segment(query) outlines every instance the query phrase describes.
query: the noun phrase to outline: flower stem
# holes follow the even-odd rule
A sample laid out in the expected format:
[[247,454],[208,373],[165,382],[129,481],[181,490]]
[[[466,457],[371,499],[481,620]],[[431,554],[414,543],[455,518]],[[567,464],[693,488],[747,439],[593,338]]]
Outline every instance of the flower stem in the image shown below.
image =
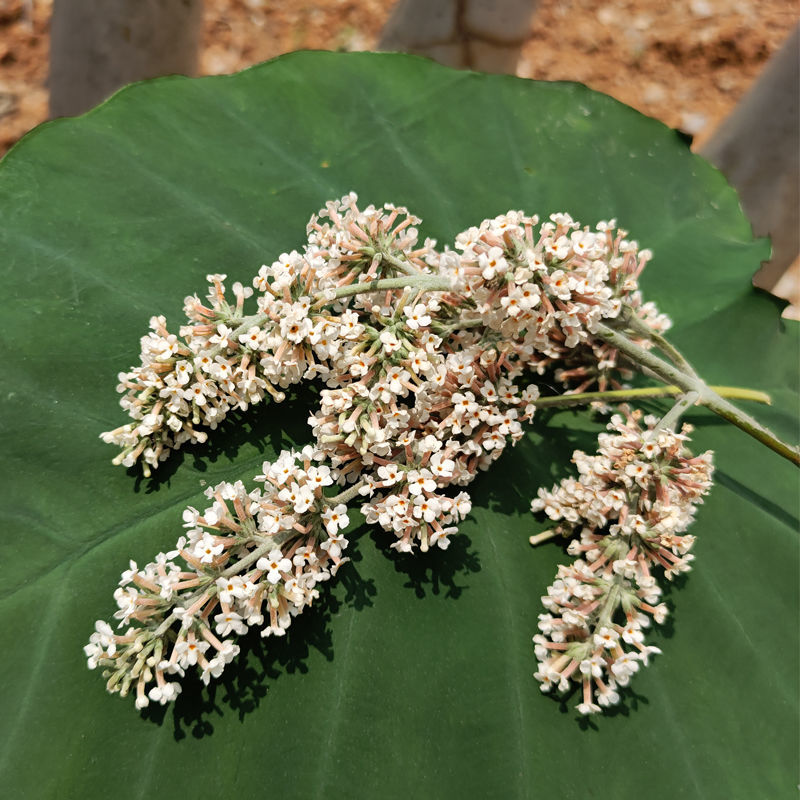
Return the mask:
[[257,561],[262,556],[291,539],[299,535],[296,530],[290,530],[288,531],[282,531],[270,536],[270,541],[261,545],[236,562],[221,573],[219,577],[225,578],[230,577],[239,573]]
[[[351,284],[335,289],[335,299],[362,293],[393,289],[416,288],[425,291],[444,291],[450,289],[450,283],[448,279],[437,275],[419,273],[413,276],[405,276],[392,278],[378,279],[371,281]],[[322,291],[315,298],[317,302],[327,299]]]
[[[333,299],[369,292],[402,288],[416,288],[422,291],[444,291],[451,288],[448,280],[438,275],[423,273],[416,271],[406,277],[398,277],[351,284],[337,288]],[[253,326],[262,327],[269,318],[267,313],[259,313],[242,319],[239,325],[232,332],[228,338],[235,341],[241,335],[245,333]],[[213,357],[220,354],[224,350],[224,345],[219,345],[211,350],[209,354]],[[320,292],[314,298],[315,304],[326,301],[325,292]],[[394,258],[391,263],[396,267],[403,262],[394,263]]]
[[614,574],[613,581],[609,587],[606,596],[595,625],[595,631],[603,627],[608,627],[611,623],[615,613],[621,601],[621,589],[624,579],[622,575]]
[[364,248],[365,252],[373,254],[380,253],[381,261],[385,262],[407,275],[412,276],[423,274],[420,269],[416,267],[410,262],[399,258],[384,250],[379,251],[371,248]]
[[[629,389],[589,392],[542,397],[533,402],[537,408],[555,408],[585,405],[595,401],[624,402],[648,398],[657,398],[677,396],[685,393],[684,389],[673,385]],[[741,387],[719,386],[709,386],[721,397],[752,401],[770,405],[772,400],[766,392]]]
[[664,429],[673,429],[678,421],[685,411],[696,403],[700,397],[699,391],[691,391],[682,395],[658,423],[655,430]]
[[697,373],[685,357],[675,346],[645,323],[631,308],[626,308],[621,319],[630,330],[650,340],[680,369],[692,377],[699,378]]
[[602,322],[597,322],[595,330],[595,334],[615,347],[634,362],[648,369],[655,375],[668,384],[677,386],[685,392],[695,391],[699,393],[698,403],[740,428],[751,436],[796,465],[800,467],[800,451],[779,439],[774,433],[751,417],[734,406],[698,378],[684,372],[634,342],[623,334]]
[[[270,542],[263,544],[251,551],[244,557],[236,561],[217,576],[220,578],[226,578],[238,574],[276,547],[278,547],[288,540],[298,535],[297,531],[292,530],[280,532],[272,536]],[[173,612],[164,619],[154,633],[156,637],[164,634],[179,617]],[[182,599],[187,608],[199,599],[202,594],[206,592],[206,588],[204,587]]]
[[540,544],[563,534],[559,528],[553,528],[531,536],[529,538],[530,545],[536,546]]
[[[246,333],[254,326],[262,327],[269,317],[266,313],[261,313],[243,318],[238,326],[233,330],[228,338],[229,341],[238,341],[238,337]],[[209,351],[208,355],[213,358],[222,353],[226,346],[224,343],[214,347]]]
[[358,495],[360,489],[365,485],[365,481],[361,481],[334,497],[326,498],[326,502],[330,504],[339,503],[345,503],[345,504]]

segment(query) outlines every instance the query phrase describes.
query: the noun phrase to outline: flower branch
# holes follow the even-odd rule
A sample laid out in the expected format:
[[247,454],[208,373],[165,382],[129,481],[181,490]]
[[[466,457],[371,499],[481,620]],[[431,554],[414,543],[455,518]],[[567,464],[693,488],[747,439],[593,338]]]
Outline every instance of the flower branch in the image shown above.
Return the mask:
[[800,450],[780,440],[773,432],[727,401],[701,380],[665,362],[624,335],[603,323],[597,323],[596,335],[627,355],[630,359],[648,369],[666,383],[675,385],[686,392],[697,392],[699,396],[698,402],[745,432],[794,464],[800,466]]
[[[657,649],[644,643],[644,627],[665,617],[656,576],[688,571],[693,538],[684,533],[710,484],[711,453],[693,457],[687,446],[689,426],[678,427],[679,418],[695,404],[705,405],[797,464],[798,453],[727,400],[770,401],[756,389],[706,385],[684,356],[662,336],[670,320],[640,296],[637,279],[651,257],[611,221],[583,228],[567,214],[553,214],[545,223],[514,210],[458,234],[454,250],[434,251],[432,239],[418,246],[417,218],[396,206],[359,208],[352,192],[311,216],[305,246],[261,267],[250,288],[234,282],[230,299],[221,274],[208,275],[208,295],[185,298],[186,325],[171,334],[163,317],[152,317],[137,366],[119,376],[118,389],[131,422],[101,436],[121,449],[114,463],[141,464],[146,474],[187,442],[203,442],[228,414],[268,400],[282,402],[288,388],[306,380],[325,382],[308,420],[314,443],[263,464],[262,489],[247,490],[241,481],[208,489],[209,508],[184,512],[185,535],[141,569],[131,561],[115,593],[120,631],[99,620],[85,650],[89,666],[104,668],[109,692],[135,691],[137,707],[174,700],[186,669],[196,667],[205,682],[218,677],[239,650],[233,638],[256,626],[264,636],[281,635],[343,564],[349,514],[357,502],[367,522],[384,530],[390,548],[407,553],[447,548],[472,504],[464,487],[519,440],[538,409],[674,396],[675,404],[661,421],[623,406],[598,441],[598,455],[573,454],[580,475],[538,495],[531,505],[558,525],[531,538],[532,545],[566,535],[575,563],[560,568],[534,641],[543,691],[581,686],[581,714],[620,702],[618,691]],[[634,368],[654,376],[667,386],[626,389]],[[564,393],[541,398],[542,375]],[[258,313],[243,314],[250,297]]]

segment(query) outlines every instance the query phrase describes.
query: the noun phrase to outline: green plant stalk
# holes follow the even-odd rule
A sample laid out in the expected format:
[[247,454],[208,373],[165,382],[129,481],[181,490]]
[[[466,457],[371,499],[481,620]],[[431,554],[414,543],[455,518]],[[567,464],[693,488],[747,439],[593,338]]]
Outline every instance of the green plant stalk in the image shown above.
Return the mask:
[[327,504],[331,505],[341,503],[347,503],[352,499],[358,495],[360,489],[365,485],[365,481],[360,481],[338,495],[324,499],[326,499]]
[[[218,577],[225,578],[241,573],[273,549],[298,535],[298,531],[290,530],[280,532],[269,536],[269,541],[261,545],[220,573]],[[364,483],[359,482],[334,497],[325,498],[328,504],[341,503],[346,503],[355,497]],[[156,636],[163,635],[179,617],[172,613],[159,625],[155,632]],[[205,586],[190,594],[184,601],[184,605],[189,606],[198,599],[206,590]]]
[[[417,273],[413,276],[408,276],[380,279],[367,282],[355,283],[335,289],[334,299],[362,293],[395,289],[414,288],[424,291],[445,291],[451,288],[449,279],[438,275],[422,273]],[[316,302],[327,300],[325,293],[316,294]]]
[[676,402],[657,424],[655,430],[668,429],[673,430],[682,415],[691,407],[696,404],[700,396],[699,391],[691,391],[680,396]]
[[730,422],[794,464],[800,467],[800,451],[779,439],[774,433],[751,417],[734,406],[701,380],[680,370],[634,342],[626,336],[603,322],[597,322],[595,330],[595,335],[612,345],[636,363],[647,368],[664,382],[678,387],[685,392],[698,392],[699,396],[698,403]]
[[401,259],[384,250],[381,250],[368,246],[361,248],[364,253],[371,256],[379,255],[381,262],[385,262],[406,275],[415,276],[422,274],[420,270],[412,264],[406,260]]
[[[331,299],[336,299],[361,293],[402,288],[416,288],[422,291],[444,291],[451,288],[448,280],[437,275],[422,273],[415,271],[413,275],[406,277],[398,277],[351,284],[335,289],[335,296]],[[265,313],[260,313],[243,318],[238,326],[233,330],[228,338],[235,341],[239,336],[244,334],[253,326],[261,327],[271,318]],[[219,345],[209,352],[212,357],[218,355],[225,349],[225,345]],[[325,293],[318,293],[314,299],[315,305],[326,300]]]
[[[800,452],[781,440],[768,429],[730,403],[719,393],[703,382],[680,352],[658,334],[647,327],[629,311],[621,321],[648,338],[675,361],[676,365],[670,364],[636,343],[619,331],[602,322],[597,322],[595,333],[639,365],[645,367],[669,386],[666,395],[675,394],[674,386],[683,393],[697,391],[699,396],[698,402],[755,438],[783,457],[800,466]],[[329,298],[323,292],[315,296],[315,303],[368,292],[408,288],[416,288],[422,291],[444,291],[450,288],[449,280],[437,275],[420,273],[413,275],[355,283],[335,289],[333,297]],[[254,325],[263,325],[269,317],[266,313],[244,318],[229,338],[236,338]],[[746,396],[741,393],[749,390],[737,390],[736,394],[728,395],[742,399],[759,399],[752,394]],[[578,402],[578,395],[572,395],[573,404]],[[591,399],[613,399],[595,397]]]
[[[230,577],[239,573],[245,569],[272,550],[298,534],[295,530],[282,531],[272,536],[269,542],[263,544],[222,572],[216,577],[221,578]],[[178,618],[174,612],[168,615],[154,632],[154,636],[162,636]],[[200,598],[206,591],[206,587],[202,587],[191,594],[184,601],[187,607]]]
[[[649,387],[570,394],[542,397],[534,401],[535,408],[557,408],[584,405],[597,401],[620,402],[634,401],[639,399],[672,397],[684,394],[685,390],[675,385]],[[719,386],[708,386],[721,397],[752,401],[770,405],[772,400],[766,392],[741,387]]]
[[699,376],[683,354],[659,333],[650,328],[630,307],[625,307],[623,315],[619,318],[619,322],[623,323],[632,331],[650,340],[680,369],[691,376],[699,379]]

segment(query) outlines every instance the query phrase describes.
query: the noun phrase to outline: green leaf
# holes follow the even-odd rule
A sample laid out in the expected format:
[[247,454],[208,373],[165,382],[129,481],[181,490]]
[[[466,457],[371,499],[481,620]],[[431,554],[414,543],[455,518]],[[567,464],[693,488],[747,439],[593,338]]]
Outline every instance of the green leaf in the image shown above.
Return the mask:
[[181,508],[198,500],[204,484],[251,475],[285,443],[307,441],[306,398],[250,413],[163,466],[155,483],[113,467],[98,434],[125,421],[114,391],[116,373],[133,363],[150,314],[178,320],[183,296],[201,288],[209,271],[247,281],[263,262],[303,243],[305,221],[325,200],[355,189],[363,202],[404,203],[424,219],[422,231],[444,243],[465,227],[514,207],[544,215],[564,209],[586,224],[614,217],[656,255],[643,281],[645,292],[676,320],[673,338],[711,383],[751,385],[773,393],[774,405],[751,412],[790,441],[797,441],[798,326],[779,320],[777,303],[751,289],[750,277],[769,249],[756,240],[725,180],[662,125],[578,84],[552,84],[448,70],[421,59],[396,55],[305,53],[290,55],[231,77],[160,80],[130,87],[84,117],[45,124],[26,137],[0,164],[0,249],[4,284],[1,542],[0,786],[12,798],[145,797],[178,790],[185,796],[377,797],[772,798],[793,797],[796,792],[798,608],[797,472],[774,454],[703,411],[694,413],[696,447],[716,449],[717,485],[696,520],[696,570],[668,597],[675,613],[653,639],[665,652],[637,678],[620,711],[588,722],[577,720],[575,697],[563,704],[539,693],[531,644],[542,594],[565,555],[557,544],[531,549],[527,537],[543,527],[526,510],[535,490],[568,473],[571,449],[590,446],[598,424],[581,411],[552,415],[474,485],[475,510],[451,550],[414,557],[389,555],[387,537],[362,525],[354,533],[356,555],[324,600],[297,620],[284,642],[248,637],[244,655],[216,687],[188,684],[174,708],[140,716],[129,702],[106,694],[100,676],[87,670],[82,650],[95,621],[113,612],[112,589],[129,558],[147,561],[179,536]]

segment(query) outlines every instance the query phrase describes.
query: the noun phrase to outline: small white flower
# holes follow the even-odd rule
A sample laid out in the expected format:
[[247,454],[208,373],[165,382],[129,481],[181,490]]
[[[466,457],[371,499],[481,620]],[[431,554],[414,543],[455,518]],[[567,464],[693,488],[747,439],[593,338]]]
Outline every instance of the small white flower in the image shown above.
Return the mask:
[[502,249],[498,247],[493,247],[485,254],[481,254],[478,259],[481,270],[482,277],[487,281],[505,273],[507,271],[508,265],[503,255]]
[[239,576],[233,576],[226,578],[219,578],[216,582],[219,592],[218,596],[222,602],[230,605],[237,599],[243,599],[246,595],[243,579]]
[[657,624],[663,624],[665,620],[668,615],[668,609],[665,603],[660,603],[654,608],[653,612],[653,616]]
[[124,571],[121,575],[119,586],[123,587],[132,582],[138,571],[138,567],[136,562],[130,559],[129,564],[129,569]]
[[617,680],[626,679],[639,670],[639,660],[636,654],[628,652],[623,654],[615,660],[611,666],[611,670]]
[[663,652],[657,647],[653,646],[647,646],[639,645],[640,649],[639,657],[641,661],[645,666],[649,666],[649,655],[660,654]]
[[240,635],[247,633],[247,626],[243,621],[240,615],[232,611],[225,613],[219,614],[214,617],[214,620],[217,633],[221,636],[226,636],[232,631]]
[[209,532],[204,532],[202,539],[194,546],[193,555],[203,563],[211,563],[215,557],[221,554],[224,548],[224,544],[218,544],[215,538]]
[[441,481],[452,477],[455,469],[455,460],[448,458],[444,458],[439,454],[435,454],[431,460],[431,470]]
[[330,467],[323,465],[317,467],[313,466],[308,469],[307,474],[308,483],[314,488],[322,487],[332,485],[333,482]]
[[338,504],[335,508],[327,507],[322,515],[323,520],[326,530],[330,536],[334,536],[338,531],[346,528],[349,523],[349,518],[347,514],[347,506],[343,504]]
[[613,689],[607,686],[604,690],[599,690],[597,698],[599,705],[606,707],[618,704],[620,700],[619,694]]
[[204,654],[210,646],[208,642],[193,640],[183,640],[175,643],[175,651],[178,657],[178,662],[182,668],[192,665],[198,664],[198,656]]
[[624,641],[629,644],[634,644],[644,642],[644,634],[641,632],[640,627],[635,621],[629,621],[623,630],[621,636]]
[[335,560],[341,556],[342,551],[349,544],[348,540],[343,537],[338,535],[330,534],[329,539],[321,543],[320,547],[328,552],[331,558]]
[[418,495],[423,492],[432,493],[436,490],[436,484],[430,471],[426,469],[420,470],[410,470],[406,475],[409,491],[413,495]]
[[384,352],[389,356],[400,348],[401,344],[396,335],[387,329],[385,329],[379,334],[379,339],[383,346]]
[[392,463],[379,467],[377,471],[378,475],[385,486],[390,486],[397,482],[400,478],[400,472],[399,467],[395,464]]
[[579,668],[581,673],[586,676],[591,676],[597,678],[601,677],[603,673],[603,669],[604,661],[601,655],[595,654],[590,659],[586,659],[580,662]]
[[431,323],[431,318],[428,312],[427,305],[420,303],[410,308],[408,306],[402,311],[406,317],[406,325],[413,330],[417,330],[422,327],[428,327]]
[[291,571],[292,563],[289,559],[284,557],[280,549],[273,549],[266,558],[263,557],[258,560],[256,566],[258,570],[267,573],[267,578],[268,582],[274,585],[278,583],[282,580],[281,573],[288,573]]
[[180,692],[182,687],[177,683],[165,683],[160,686],[155,686],[149,691],[148,695],[150,699],[163,705],[175,699]]
[[608,649],[613,649],[617,644],[620,635],[613,629],[606,627],[601,627],[594,635],[593,639],[594,645],[598,647],[602,646]]

